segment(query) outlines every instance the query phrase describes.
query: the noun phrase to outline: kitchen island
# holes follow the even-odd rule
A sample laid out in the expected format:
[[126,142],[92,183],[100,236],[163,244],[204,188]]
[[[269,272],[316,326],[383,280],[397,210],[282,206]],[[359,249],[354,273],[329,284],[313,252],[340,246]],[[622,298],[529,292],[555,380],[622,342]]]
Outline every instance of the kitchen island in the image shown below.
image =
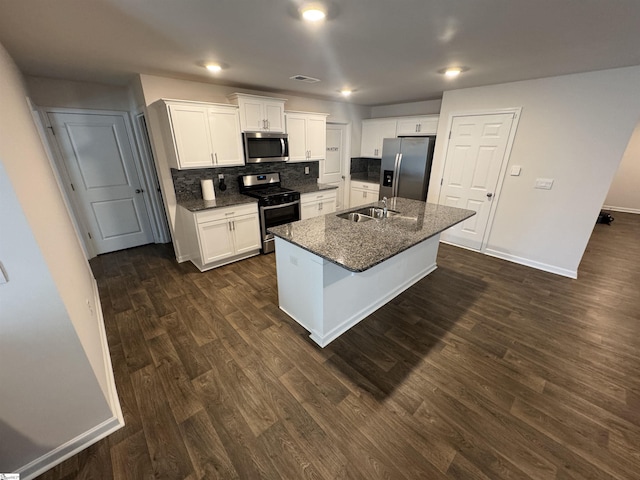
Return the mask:
[[[440,232],[474,215],[474,211],[400,198],[392,198],[387,202],[390,213],[387,218],[366,218],[356,222],[340,216],[341,212],[291,223],[268,229],[275,235],[278,290],[280,308],[310,332],[310,338],[323,347],[392,299],[436,269],[436,261]],[[383,203],[379,202],[370,206],[381,207]]]

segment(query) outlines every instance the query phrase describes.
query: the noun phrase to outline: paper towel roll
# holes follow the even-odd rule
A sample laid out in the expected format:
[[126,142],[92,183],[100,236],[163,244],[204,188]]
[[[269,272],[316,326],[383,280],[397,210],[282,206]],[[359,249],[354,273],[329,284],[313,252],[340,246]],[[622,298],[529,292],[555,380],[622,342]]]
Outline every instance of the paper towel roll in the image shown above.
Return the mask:
[[202,195],[204,200],[215,200],[215,193],[212,179],[201,180]]

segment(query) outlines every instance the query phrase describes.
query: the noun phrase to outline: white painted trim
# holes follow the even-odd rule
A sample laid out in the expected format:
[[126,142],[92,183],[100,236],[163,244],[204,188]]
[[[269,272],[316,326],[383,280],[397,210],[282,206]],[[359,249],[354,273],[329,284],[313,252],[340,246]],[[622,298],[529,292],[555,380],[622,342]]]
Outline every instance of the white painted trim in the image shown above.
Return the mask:
[[45,472],[50,469],[109,435],[124,426],[124,422],[115,415],[92,429],[78,436],[17,470],[22,480],[30,480]]
[[630,208],[624,207],[610,206],[604,205],[603,204],[602,209],[614,211],[618,212],[636,214],[640,214],[640,209]]
[[509,261],[518,264],[566,277],[574,279],[577,279],[577,270],[571,270],[543,263],[510,254],[496,250],[486,248],[483,253],[487,255]]

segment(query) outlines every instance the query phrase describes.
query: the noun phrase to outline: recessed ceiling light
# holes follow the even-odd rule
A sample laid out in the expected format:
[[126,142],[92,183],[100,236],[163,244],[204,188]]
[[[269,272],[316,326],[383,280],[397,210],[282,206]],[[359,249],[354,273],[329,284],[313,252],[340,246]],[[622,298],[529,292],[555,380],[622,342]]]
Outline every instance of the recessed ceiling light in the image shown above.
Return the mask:
[[460,73],[468,71],[470,69],[467,67],[448,67],[439,70],[438,73],[444,74],[445,76],[450,78],[454,78],[460,75]]
[[303,5],[299,10],[301,15],[303,19],[309,22],[317,22],[322,20],[326,18],[327,14],[326,8],[322,4],[314,3]]
[[214,63],[210,64],[206,64],[205,67],[207,70],[213,73],[217,73],[221,71],[222,70],[222,66],[218,64],[212,64]]
[[345,97],[349,97],[352,93],[352,90],[348,89],[343,89],[339,92]]

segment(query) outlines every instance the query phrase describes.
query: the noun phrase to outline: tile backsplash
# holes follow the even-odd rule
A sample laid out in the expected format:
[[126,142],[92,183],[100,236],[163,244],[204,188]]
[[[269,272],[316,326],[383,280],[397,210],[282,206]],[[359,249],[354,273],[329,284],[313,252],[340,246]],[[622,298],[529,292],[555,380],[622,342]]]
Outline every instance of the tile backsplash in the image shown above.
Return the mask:
[[376,159],[360,157],[352,157],[351,160],[350,169],[350,173],[366,173],[370,176],[375,177],[379,177],[380,173],[381,159]]
[[[214,179],[215,196],[239,194],[238,176],[242,175],[275,172],[280,172],[282,186],[287,187],[307,183],[316,183],[319,176],[319,163],[315,162],[285,163],[263,163],[246,165],[234,167],[225,167],[181,170],[171,169],[175,192],[178,200],[182,200],[194,198],[203,198],[200,184],[201,179]],[[224,182],[227,187],[225,191],[220,191],[218,174],[224,175]],[[305,167],[309,167],[309,174],[304,173]]]

